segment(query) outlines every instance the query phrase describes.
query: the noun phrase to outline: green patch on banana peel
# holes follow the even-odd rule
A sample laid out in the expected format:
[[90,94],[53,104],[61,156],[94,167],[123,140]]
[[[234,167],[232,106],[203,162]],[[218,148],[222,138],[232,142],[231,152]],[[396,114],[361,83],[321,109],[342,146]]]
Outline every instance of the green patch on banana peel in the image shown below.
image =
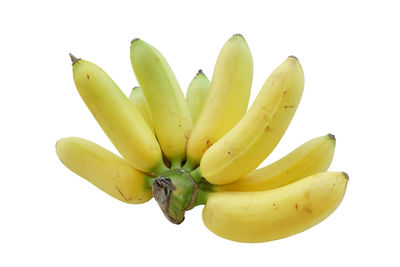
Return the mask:
[[175,224],[183,223],[185,211],[189,210],[198,205],[205,204],[208,193],[200,189],[197,184],[189,173],[181,169],[176,169],[165,172],[157,178],[152,181],[152,191],[155,199],[168,220]]

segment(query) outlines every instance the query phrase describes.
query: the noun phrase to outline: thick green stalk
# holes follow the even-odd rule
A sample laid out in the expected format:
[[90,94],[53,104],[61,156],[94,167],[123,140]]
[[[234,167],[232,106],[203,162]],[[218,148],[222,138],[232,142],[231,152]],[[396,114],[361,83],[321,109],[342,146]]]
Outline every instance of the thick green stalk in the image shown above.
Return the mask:
[[[186,211],[191,209],[196,206],[205,204],[209,193],[201,189],[200,189],[196,181],[191,175],[191,174],[182,169],[175,169],[163,173],[158,177],[152,180],[152,189],[153,195],[167,219],[173,223],[178,224],[182,223],[184,219],[184,215]],[[195,171],[197,181],[201,179]]]

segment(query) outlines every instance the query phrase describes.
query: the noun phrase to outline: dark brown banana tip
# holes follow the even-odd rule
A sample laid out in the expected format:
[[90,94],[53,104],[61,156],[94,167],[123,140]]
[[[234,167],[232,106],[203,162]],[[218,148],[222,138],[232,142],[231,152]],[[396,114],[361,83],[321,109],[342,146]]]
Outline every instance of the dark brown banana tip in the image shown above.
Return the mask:
[[75,56],[70,53],[69,52],[70,59],[71,57],[72,64],[73,64],[80,60],[80,58],[76,58]]
[[336,140],[335,135],[329,133],[327,136],[332,139],[335,140]]
[[131,40],[131,44],[135,42],[136,41],[140,40],[140,38],[135,38]]

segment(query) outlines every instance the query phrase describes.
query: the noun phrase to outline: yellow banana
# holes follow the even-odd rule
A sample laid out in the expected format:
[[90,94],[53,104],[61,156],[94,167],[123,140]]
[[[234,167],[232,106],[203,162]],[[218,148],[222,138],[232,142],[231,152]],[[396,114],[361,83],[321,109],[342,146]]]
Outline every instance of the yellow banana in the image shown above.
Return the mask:
[[335,137],[331,134],[312,139],[299,147],[281,159],[265,167],[253,171],[233,183],[221,185],[215,185],[211,188],[215,191],[260,191],[272,189],[286,185],[308,176],[316,173],[325,172],[329,167],[333,158],[335,146]]
[[129,161],[135,168],[145,172],[153,172],[157,174],[167,170],[162,160],[162,154],[158,143],[153,133],[133,104],[118,87],[110,77],[98,66],[88,61],[75,58],[71,55],[73,63],[73,73],[74,81],[80,95],[91,112],[111,141],[123,157]]
[[134,87],[131,92],[129,98],[132,101],[139,112],[145,120],[150,128],[154,131],[154,127],[152,121],[150,111],[144,95],[142,89],[139,87]]
[[197,74],[190,84],[187,90],[186,99],[193,125],[195,124],[207,98],[210,87],[210,82],[206,75],[200,69]]
[[240,242],[264,242],[284,238],[301,232],[319,223],[331,214],[338,206],[343,198],[348,180],[347,174],[340,172],[326,172],[313,175],[288,185],[271,190],[254,192],[215,192],[209,194],[203,213],[203,220],[208,229],[220,236],[227,239]]
[[76,174],[84,178],[103,191],[115,198],[124,202],[137,204],[146,202],[152,198],[151,185],[147,185],[147,180],[151,178],[135,169],[130,163],[98,145],[94,143],[84,139],[76,137],[70,137],[59,140],[56,145],[56,152],[63,164]]
[[122,156],[118,156],[94,143],[78,137],[63,138],[56,142],[56,153],[63,164],[72,171],[114,198],[127,203],[144,203],[154,197],[167,219],[178,225],[185,219],[185,212],[199,205],[205,205],[202,216],[205,226],[215,234],[233,241],[250,243],[265,242],[283,238],[302,232],[327,218],[339,205],[344,197],[349,177],[345,172],[326,172],[333,158],[336,138],[330,134],[310,140],[279,160],[263,168],[255,170],[274,149],[284,134],[298,107],[304,88],[304,74],[298,59],[292,55],[275,69],[265,82],[251,108],[247,111],[253,75],[253,64],[251,52],[243,36],[236,33],[225,43],[218,56],[211,81],[200,71],[190,83],[185,98],[180,86],[168,62],[156,48],[137,38],[131,42],[130,57],[133,70],[140,87],[134,87],[128,99],[111,78],[97,65],[71,56],[74,81],[80,95],[98,123]]
[[172,162],[172,168],[180,168],[182,162],[186,157],[186,144],[192,129],[192,124],[188,108],[183,94],[174,74],[166,60],[160,52],[152,46],[139,39],[134,39],[131,44],[131,61],[134,72],[146,98],[151,114],[156,135],[162,149],[167,158]]
[[187,155],[188,159],[185,165],[184,169],[191,170],[199,164],[201,158],[205,151],[227,132],[238,122],[246,111],[249,100],[252,81],[253,71],[252,55],[246,42],[242,35],[236,34],[229,39],[221,50],[216,63],[210,87],[209,95],[205,102],[201,113],[195,125],[188,142]]
[[278,143],[286,130],[296,110],[302,95],[304,84],[304,75],[300,64],[297,58],[291,56],[286,59],[269,77],[263,86],[255,101],[249,110],[237,124],[225,135],[206,151],[201,160],[200,165],[200,172],[207,181],[213,184],[224,184],[232,182],[239,179],[253,170],[269,155]]

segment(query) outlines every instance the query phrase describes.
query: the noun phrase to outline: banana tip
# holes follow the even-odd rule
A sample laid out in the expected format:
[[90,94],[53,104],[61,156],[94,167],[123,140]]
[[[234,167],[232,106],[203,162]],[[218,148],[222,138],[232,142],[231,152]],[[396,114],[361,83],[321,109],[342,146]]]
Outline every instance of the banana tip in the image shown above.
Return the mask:
[[200,75],[204,74],[202,70],[203,69],[199,69],[197,73],[197,75]]
[[80,58],[76,58],[75,56],[70,53],[69,54],[70,58],[72,62],[72,64],[73,64],[80,60]]
[[335,140],[336,140],[336,139],[335,135],[334,135],[330,133],[327,135],[330,139]]
[[298,61],[298,58],[296,56],[292,55],[290,55],[289,58],[292,58]]
[[349,176],[346,172],[342,172],[342,173],[347,180],[349,180]]
[[244,38],[242,34],[238,33],[236,34],[234,34],[233,37],[235,37]]
[[135,38],[131,40],[131,44],[132,44],[136,41],[140,40],[140,38]]

